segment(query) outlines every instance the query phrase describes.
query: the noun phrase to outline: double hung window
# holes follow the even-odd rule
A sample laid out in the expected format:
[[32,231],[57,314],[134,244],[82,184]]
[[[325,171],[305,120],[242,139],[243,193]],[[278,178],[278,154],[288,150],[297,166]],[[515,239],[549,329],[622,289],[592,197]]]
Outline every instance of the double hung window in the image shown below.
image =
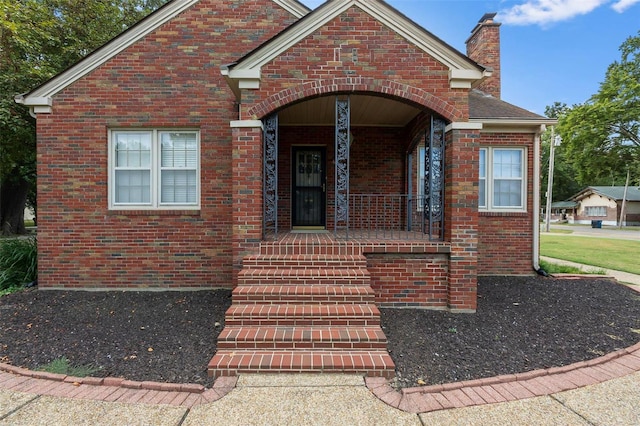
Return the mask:
[[199,209],[200,180],[199,159],[199,135],[198,131],[142,130],[111,130],[109,140],[109,189],[110,209]]
[[607,210],[606,206],[588,206],[586,207],[585,208],[585,212],[586,216],[595,217],[606,217],[607,215]]
[[480,152],[478,204],[480,210],[489,211],[522,211],[526,210],[525,195],[526,191],[525,180],[525,150],[521,148],[481,148]]

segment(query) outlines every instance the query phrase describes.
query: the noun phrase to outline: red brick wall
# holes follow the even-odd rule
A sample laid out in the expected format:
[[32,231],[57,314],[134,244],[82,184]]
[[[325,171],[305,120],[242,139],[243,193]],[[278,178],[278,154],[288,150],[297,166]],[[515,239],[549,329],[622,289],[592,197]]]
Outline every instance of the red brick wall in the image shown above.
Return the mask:
[[451,252],[449,268],[449,305],[451,309],[464,311],[476,309],[477,297],[477,269],[478,225],[477,192],[479,163],[478,136],[477,131],[469,130],[453,130],[446,135],[445,166],[445,188],[444,205],[445,219],[444,238],[451,243]]
[[[352,7],[291,48],[262,68],[261,86],[259,91],[243,91],[243,114],[244,118],[263,117],[284,105],[307,97],[338,92],[376,92],[387,96],[405,99],[428,107],[450,120],[463,121],[468,118],[468,99],[466,89],[450,89],[448,68],[440,63],[381,24],[356,7]],[[344,31],[350,31],[348,37]]]
[[443,254],[367,254],[367,267],[371,276],[371,285],[376,295],[376,302],[384,306],[403,307],[413,307],[446,308],[448,303],[448,256]]
[[[230,121],[237,118],[233,95],[219,72],[220,65],[231,62],[272,36],[295,19],[270,0],[237,0],[223,1],[203,0],[115,57],[54,97],[52,114],[38,115],[38,197],[39,283],[42,288],[53,287],[193,287],[230,286],[232,273],[232,209],[231,182],[232,158]],[[107,194],[107,131],[113,127],[175,128],[179,127],[199,129],[201,138],[201,211],[133,212],[109,212]]]
[[526,212],[519,213],[480,212],[478,232],[479,236],[478,249],[478,275],[526,275],[532,273],[533,244],[533,147],[534,135],[513,133],[496,134],[482,133],[480,140],[480,147],[527,147],[527,159]]

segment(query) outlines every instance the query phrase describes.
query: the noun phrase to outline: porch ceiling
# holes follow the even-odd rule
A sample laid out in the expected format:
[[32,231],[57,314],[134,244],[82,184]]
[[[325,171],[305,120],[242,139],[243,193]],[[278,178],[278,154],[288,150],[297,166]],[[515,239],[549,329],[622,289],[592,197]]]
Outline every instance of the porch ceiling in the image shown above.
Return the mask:
[[[422,111],[412,105],[384,97],[364,95],[351,95],[351,126],[371,126],[394,127],[404,127]],[[279,124],[286,126],[333,126],[335,122],[335,96],[325,96],[304,101],[290,106],[279,112]]]

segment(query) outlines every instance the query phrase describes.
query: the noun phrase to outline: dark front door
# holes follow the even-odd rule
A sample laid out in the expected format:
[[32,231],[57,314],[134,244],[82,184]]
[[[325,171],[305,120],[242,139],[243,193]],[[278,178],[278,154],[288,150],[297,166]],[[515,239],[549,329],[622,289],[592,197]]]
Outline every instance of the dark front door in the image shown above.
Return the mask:
[[293,153],[294,163],[292,168],[293,196],[293,200],[292,223],[294,227],[325,227],[325,207],[325,149],[321,147],[293,147]]

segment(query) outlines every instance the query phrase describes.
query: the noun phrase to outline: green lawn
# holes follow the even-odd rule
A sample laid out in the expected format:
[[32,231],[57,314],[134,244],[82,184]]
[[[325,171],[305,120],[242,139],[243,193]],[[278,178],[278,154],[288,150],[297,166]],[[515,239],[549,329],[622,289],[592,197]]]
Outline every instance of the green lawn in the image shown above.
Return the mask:
[[608,269],[623,271],[640,275],[640,241],[623,240],[547,234],[542,233],[541,238],[541,255]]

